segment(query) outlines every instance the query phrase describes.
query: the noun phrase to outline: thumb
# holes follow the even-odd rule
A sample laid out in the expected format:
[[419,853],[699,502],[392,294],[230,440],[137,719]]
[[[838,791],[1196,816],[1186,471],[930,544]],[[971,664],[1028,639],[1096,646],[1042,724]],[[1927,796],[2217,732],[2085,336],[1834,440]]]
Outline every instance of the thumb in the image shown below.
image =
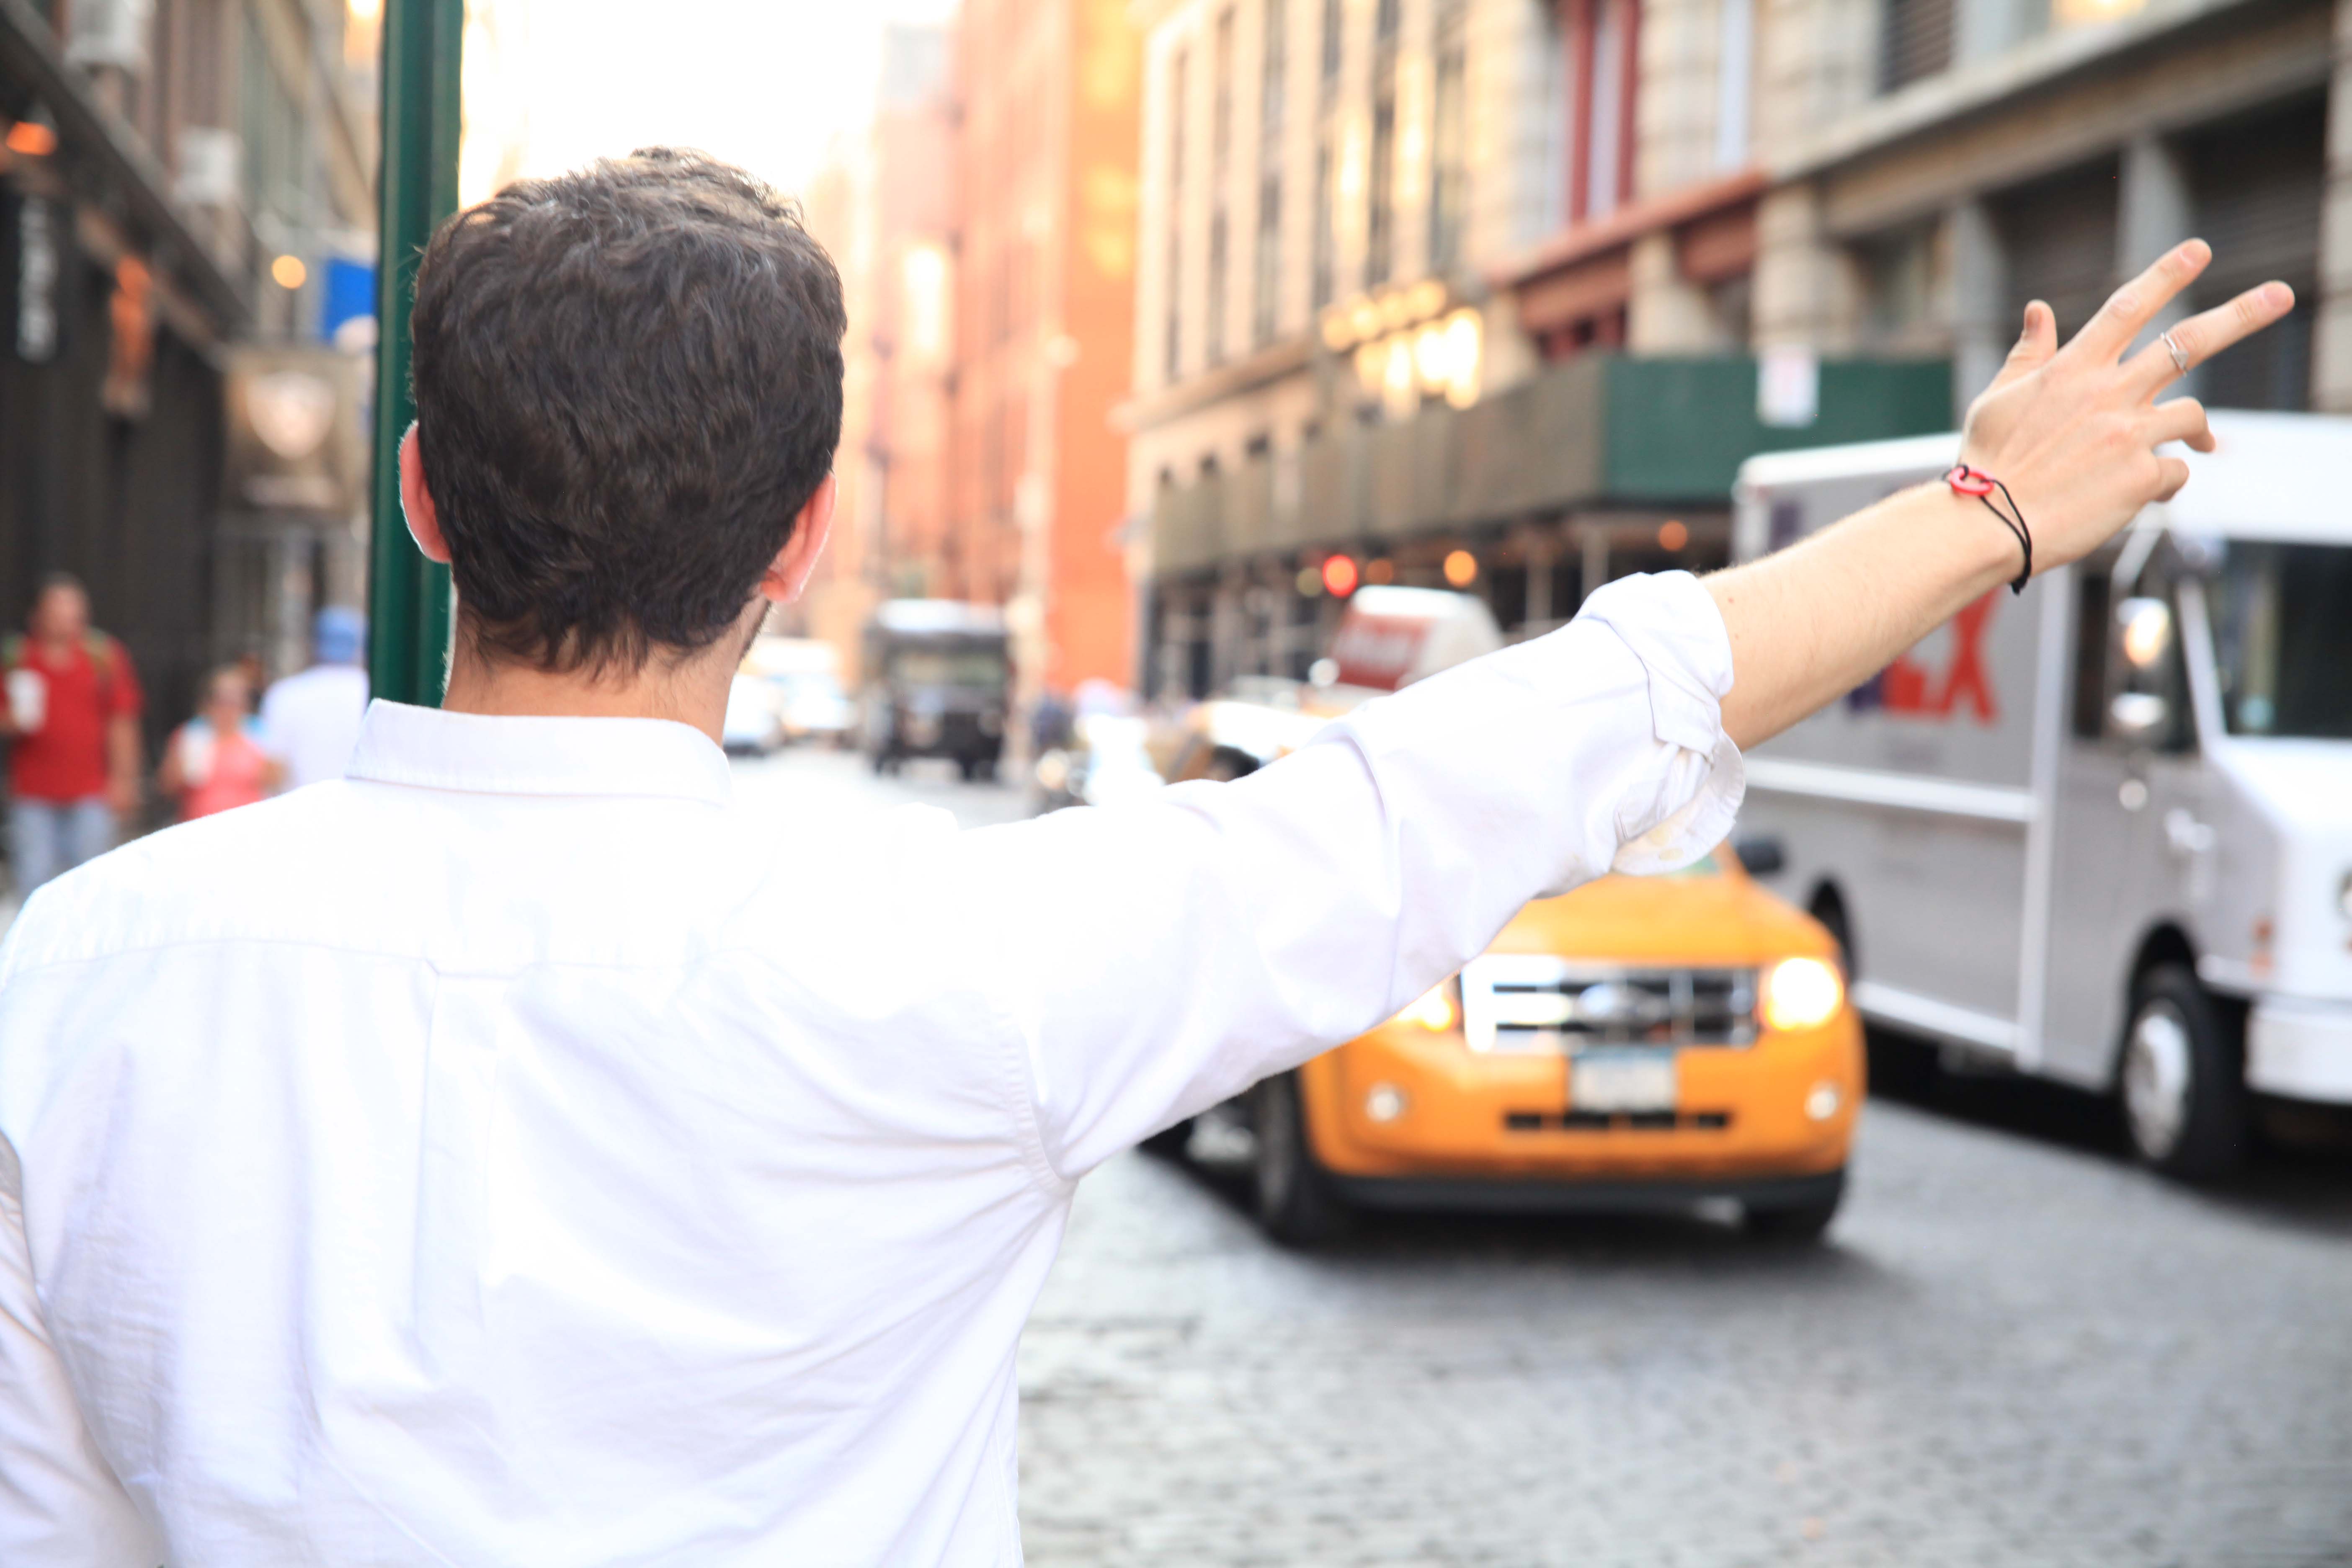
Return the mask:
[[2022,331],[1989,390],[1998,390],[2044,364],[2055,353],[2058,345],[2053,311],[2045,302],[2036,300],[2026,306]]

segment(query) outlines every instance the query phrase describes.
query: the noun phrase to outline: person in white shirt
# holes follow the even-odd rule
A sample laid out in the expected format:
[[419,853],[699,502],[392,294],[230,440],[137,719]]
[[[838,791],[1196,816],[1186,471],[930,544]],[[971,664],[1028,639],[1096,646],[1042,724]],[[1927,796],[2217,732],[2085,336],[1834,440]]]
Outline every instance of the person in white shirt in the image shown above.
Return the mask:
[[[443,710],[374,704],[346,779],[148,837],[38,893],[0,951],[0,1561],[12,1565],[457,1564],[1017,1564],[1014,1350],[1085,1173],[1147,1136],[1389,1016],[1478,952],[1528,899],[1606,873],[1684,865],[1723,837],[1742,792],[1739,752],[1856,683],[2020,566],[2021,544],[1975,498],[1939,485],[1903,492],[1778,557],[1700,582],[1682,573],[1612,584],[1568,626],[1370,704],[1255,776],[966,835],[926,808],[834,822],[738,812],[718,740],[730,676],[767,607],[801,591],[830,525],[844,322],[834,269],[780,197],[723,164],[658,149],[506,191],[442,228],[421,263],[414,331],[419,419],[401,449],[402,496],[416,543],[454,568],[460,626]],[[2063,351],[2040,304],[1999,382],[1972,409],[1959,456],[2002,479],[2031,524],[2034,568],[2077,559],[2188,477],[2163,442],[2210,447],[2197,405],[2153,399],[2179,373],[2288,308],[2269,285],[2134,353],[2131,340],[2207,259],[2192,243],[2128,286]]]
[[330,605],[314,616],[312,664],[305,669],[269,685],[258,713],[269,750],[287,766],[286,790],[341,777],[358,742],[371,689],[365,662],[366,622],[360,611]]

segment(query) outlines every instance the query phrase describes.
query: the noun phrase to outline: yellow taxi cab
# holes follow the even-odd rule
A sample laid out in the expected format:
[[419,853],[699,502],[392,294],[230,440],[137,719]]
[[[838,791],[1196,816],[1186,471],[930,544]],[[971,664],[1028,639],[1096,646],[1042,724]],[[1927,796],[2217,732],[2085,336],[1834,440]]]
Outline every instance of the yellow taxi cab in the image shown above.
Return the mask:
[[[1836,1213],[1864,1081],[1863,1028],[1847,995],[1839,945],[1826,928],[1756,884],[1728,844],[1677,874],[1609,878],[1526,908],[1479,958],[1391,1022],[1255,1089],[1227,1113],[1249,1129],[1258,1215],[1276,1239],[1307,1246],[1336,1234],[1357,1209],[1589,1209],[1685,1206],[1709,1198],[1736,1200],[1750,1229],[1795,1239],[1819,1237]],[[1422,589],[1364,588],[1350,605],[1318,679],[1302,684],[1244,679],[1225,698],[1200,705],[1154,749],[1167,779],[1237,778],[1301,744],[1331,716],[1501,643],[1485,606],[1471,596]]]
[[1249,1105],[1257,1213],[1278,1240],[1308,1246],[1341,1231],[1354,1208],[1579,1210],[1685,1206],[1711,1197],[1737,1200],[1751,1230],[1807,1240],[1825,1231],[1839,1205],[1864,1079],[1864,1041],[1833,938],[1820,924],[1756,885],[1726,847],[1677,874],[1651,878],[1612,877],[1524,910],[1484,954],[1393,1020],[1253,1090]]

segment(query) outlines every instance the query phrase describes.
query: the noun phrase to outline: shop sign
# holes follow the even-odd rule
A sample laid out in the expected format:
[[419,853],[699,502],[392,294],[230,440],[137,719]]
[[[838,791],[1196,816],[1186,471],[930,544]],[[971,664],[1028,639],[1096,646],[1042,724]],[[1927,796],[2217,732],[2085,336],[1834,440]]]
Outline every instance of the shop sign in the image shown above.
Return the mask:
[[294,511],[343,517],[361,510],[363,468],[358,366],[352,357],[330,350],[299,346],[240,349],[232,355],[225,389],[227,432],[225,474],[227,504],[233,510]]

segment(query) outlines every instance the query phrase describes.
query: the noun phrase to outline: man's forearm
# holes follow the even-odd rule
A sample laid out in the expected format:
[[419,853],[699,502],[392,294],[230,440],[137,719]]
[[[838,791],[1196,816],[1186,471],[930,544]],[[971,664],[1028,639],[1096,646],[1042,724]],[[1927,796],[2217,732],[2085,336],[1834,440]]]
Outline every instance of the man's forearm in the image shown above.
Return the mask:
[[1725,731],[1743,749],[1761,742],[1860,684],[1967,604],[2014,578],[2021,562],[2019,544],[1980,504],[1937,485],[1902,491],[1781,552],[1705,579],[1725,622],[1733,655],[1734,687],[1721,703]]

